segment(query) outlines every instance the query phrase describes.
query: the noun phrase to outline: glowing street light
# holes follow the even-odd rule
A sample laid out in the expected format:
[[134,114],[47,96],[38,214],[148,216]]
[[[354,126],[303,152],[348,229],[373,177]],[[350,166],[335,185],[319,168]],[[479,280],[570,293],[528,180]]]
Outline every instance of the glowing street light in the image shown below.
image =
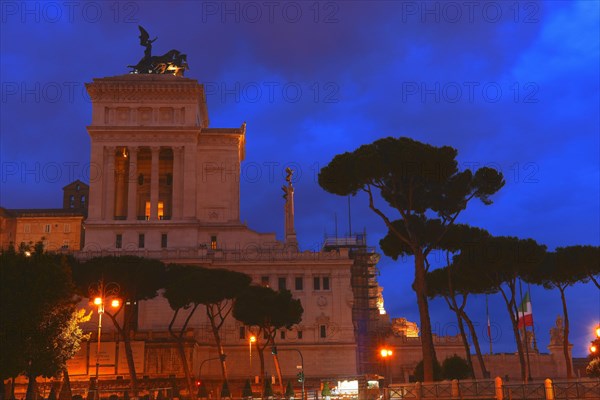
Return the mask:
[[597,339],[598,338],[600,338],[600,324],[596,329],[595,331]]
[[381,357],[385,359],[385,358],[390,357],[393,355],[393,351],[389,349],[381,349],[380,353]]
[[389,364],[389,360],[393,354],[392,350],[388,348],[383,348],[381,349],[380,350],[380,356],[382,357],[384,364],[386,373],[389,377],[389,383],[391,386],[392,382],[392,375],[390,371]]
[[93,304],[97,306],[99,319],[98,320],[98,334],[97,339],[96,362],[95,378],[97,384],[99,376],[101,341],[102,317],[105,311],[105,303],[109,303],[112,308],[119,308],[121,305],[121,301],[118,297],[120,286],[116,283],[112,282],[105,284],[103,279],[90,286],[89,291],[91,295],[90,297],[95,296],[93,299]]
[[252,343],[255,343],[256,341],[256,336],[252,335],[249,338],[249,359],[250,373],[252,377]]

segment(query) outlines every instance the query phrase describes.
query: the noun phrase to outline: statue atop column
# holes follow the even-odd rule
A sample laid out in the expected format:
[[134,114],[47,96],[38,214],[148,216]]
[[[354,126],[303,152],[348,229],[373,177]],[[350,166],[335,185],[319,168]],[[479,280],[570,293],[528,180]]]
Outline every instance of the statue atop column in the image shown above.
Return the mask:
[[286,170],[286,179],[287,185],[281,186],[284,193],[283,197],[286,201],[284,206],[285,214],[285,243],[294,247],[298,249],[298,244],[295,231],[294,224],[294,189],[292,183],[293,170],[289,166]]
[[555,327],[551,328],[550,331],[550,345],[561,346],[563,346],[564,338],[564,329],[562,316],[558,315],[556,320]]
[[175,49],[173,49],[161,56],[152,56],[152,43],[157,40],[157,37],[151,40],[148,32],[139,24],[140,36],[140,45],[144,47],[144,57],[135,65],[128,65],[128,68],[132,68],[131,73],[142,74],[171,74],[177,76],[183,76],[185,70],[189,69],[187,62],[187,55]]

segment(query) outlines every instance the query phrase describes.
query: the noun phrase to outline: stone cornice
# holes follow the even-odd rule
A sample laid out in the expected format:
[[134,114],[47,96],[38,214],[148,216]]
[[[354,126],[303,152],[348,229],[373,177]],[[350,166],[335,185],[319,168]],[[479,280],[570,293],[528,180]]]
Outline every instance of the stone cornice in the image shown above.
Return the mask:
[[197,100],[204,103],[205,98],[203,85],[199,84],[196,80],[187,78],[164,75],[142,75],[131,74],[113,77],[101,78],[95,78],[92,83],[87,83],[86,88],[93,102],[101,102],[106,101],[113,102],[117,101],[120,103],[141,101],[146,102],[150,100],[159,101],[172,100],[178,102],[188,102]]

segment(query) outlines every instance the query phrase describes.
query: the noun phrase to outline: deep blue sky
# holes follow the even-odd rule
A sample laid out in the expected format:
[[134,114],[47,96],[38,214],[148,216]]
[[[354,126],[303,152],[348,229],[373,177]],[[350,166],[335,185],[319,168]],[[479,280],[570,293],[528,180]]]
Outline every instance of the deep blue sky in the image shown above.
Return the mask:
[[[562,2],[402,2],[398,1],[282,2],[158,1],[136,2],[1,2],[1,205],[10,208],[61,206],[61,187],[74,179],[85,179],[90,143],[85,127],[91,122],[91,105],[83,86],[93,78],[123,74],[144,55],[138,41],[138,22],[157,38],[152,53],[160,55],[175,47],[188,55],[190,70],[186,75],[205,84],[212,127],[236,127],[247,120],[247,156],[242,173],[242,217],[254,230],[283,232],[281,189],[285,167],[291,164],[301,171],[296,181],[297,231],[303,249],[319,249],[324,232],[334,233],[336,212],[339,234],[347,232],[347,200],[323,192],[316,183],[316,172],[335,155],[385,136],[408,136],[427,143],[456,147],[462,167],[493,166],[504,172],[507,183],[488,208],[474,202],[459,220],[487,229],[494,234],[533,238],[549,247],[583,244],[600,245],[599,186],[599,1]],[[411,260],[394,262],[384,256],[379,265],[388,313],[418,321],[415,297],[410,287],[413,277]],[[600,319],[600,293],[590,284],[567,289],[575,356],[586,355],[593,325]],[[556,315],[562,314],[558,293],[532,287],[533,310],[540,347],[545,350]],[[367,229],[370,244],[375,246],[386,231],[382,222],[367,209],[366,197],[352,198],[352,229]],[[498,295],[490,298],[492,321],[497,331],[495,351],[515,351],[506,311]],[[442,301],[431,303],[432,320],[438,333],[455,333],[454,319]],[[484,331],[485,309],[482,297],[468,306],[468,310]]]

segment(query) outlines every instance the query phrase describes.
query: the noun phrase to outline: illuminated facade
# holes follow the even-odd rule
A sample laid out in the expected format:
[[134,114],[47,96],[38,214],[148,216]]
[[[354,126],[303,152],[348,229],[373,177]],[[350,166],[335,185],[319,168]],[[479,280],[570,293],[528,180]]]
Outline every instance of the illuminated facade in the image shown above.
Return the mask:
[[[104,255],[134,255],[156,258],[169,262],[225,268],[246,273],[256,282],[277,289],[288,288],[304,307],[302,322],[290,331],[281,330],[276,339],[284,382],[296,378],[297,353],[285,349],[299,349],[303,352],[306,378],[355,377],[376,366],[376,345],[367,339],[381,318],[377,306],[377,284],[375,278],[375,265],[378,260],[372,249],[367,249],[365,237],[361,235],[361,242],[340,244],[328,241],[321,252],[299,251],[294,228],[293,185],[288,181],[286,203],[282,205],[281,220],[285,222],[285,239],[279,242],[273,233],[257,233],[240,221],[240,167],[245,151],[245,123],[237,128],[210,128],[203,85],[192,79],[167,75],[130,75],[96,79],[86,86],[92,100],[92,122],[88,129],[91,140],[91,163],[97,171],[95,179],[91,178],[85,249],[77,255],[82,258]],[[164,298],[159,298],[136,305],[138,318],[136,337],[138,372],[154,376],[182,374],[175,346],[164,346],[168,326],[173,313]],[[257,361],[250,365],[248,343],[250,335],[246,327],[229,317],[222,331],[231,380],[260,375]],[[216,356],[211,330],[203,312],[197,312],[190,323],[188,355],[192,371],[197,372],[202,361]],[[105,374],[126,374],[113,341],[107,348],[111,349],[115,366],[104,370]],[[201,374],[208,379],[220,379],[219,363],[207,363]],[[73,376],[90,372],[84,361],[71,362]],[[265,357],[268,374],[276,374],[271,357]],[[256,195],[280,196],[279,192]],[[91,346],[88,359],[93,359]],[[93,331],[94,319],[88,328]]]

